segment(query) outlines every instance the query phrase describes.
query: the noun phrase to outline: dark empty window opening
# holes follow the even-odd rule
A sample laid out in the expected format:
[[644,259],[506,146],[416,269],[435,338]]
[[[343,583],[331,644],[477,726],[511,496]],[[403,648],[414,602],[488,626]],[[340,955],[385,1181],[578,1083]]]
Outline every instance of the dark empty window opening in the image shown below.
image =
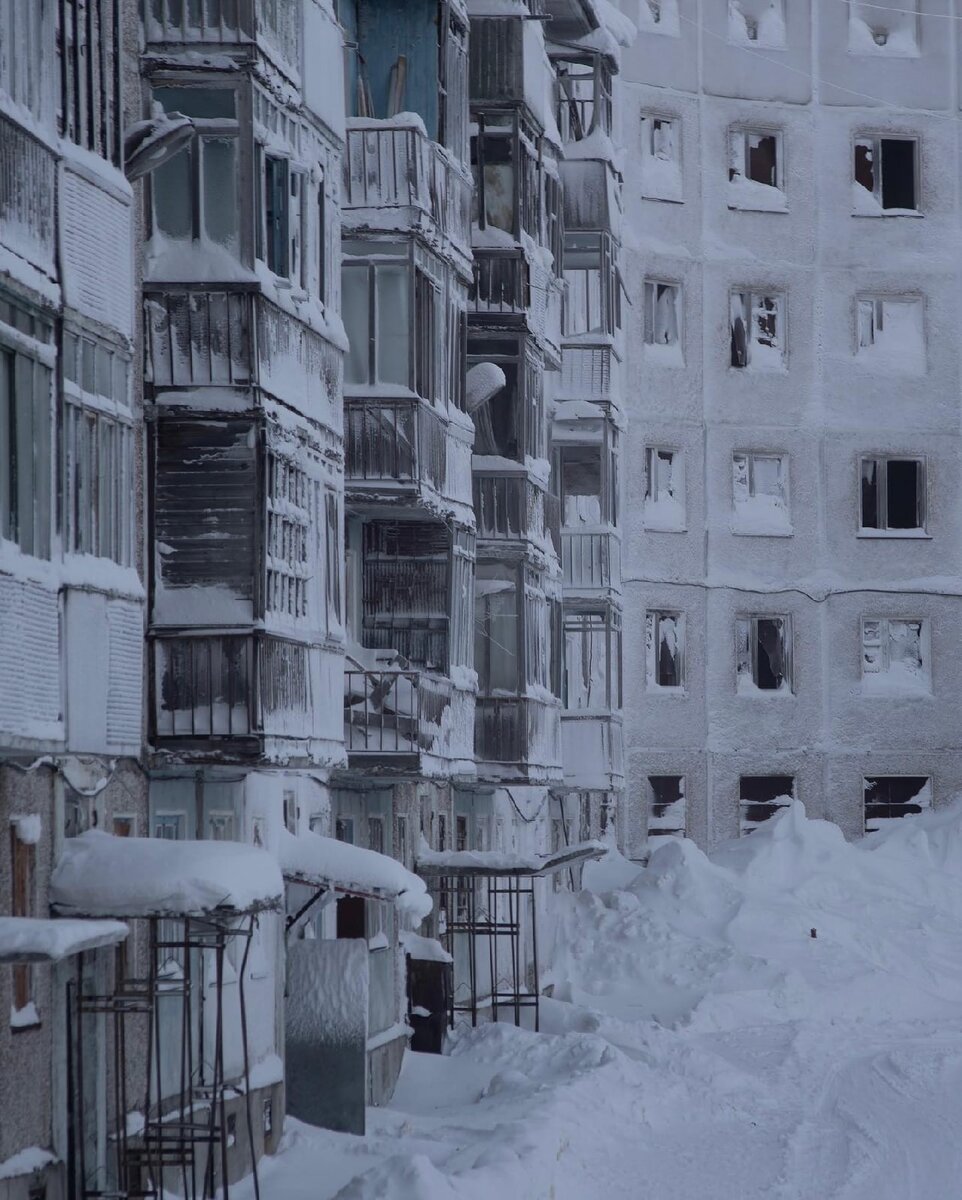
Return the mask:
[[931,782],[929,777],[903,776],[875,776],[863,778],[863,789],[865,816],[865,832],[871,832],[882,827],[887,821],[922,812],[931,805]]
[[747,616],[738,618],[736,627],[737,637],[737,682],[739,692],[753,688],[768,691],[792,691],[792,629],[790,617],[781,616]]
[[650,791],[649,804],[648,833],[649,839],[658,837],[686,835],[686,804],[685,781],[684,776],[667,775],[663,776],[648,776],[648,782]]
[[729,170],[729,178],[731,182],[742,176],[748,180],[774,188],[779,188],[778,137],[776,133],[762,133],[745,130],[735,130],[732,135],[731,159]]
[[598,525],[602,523],[602,458],[600,445],[580,446],[561,446],[559,453],[559,459],[563,521],[564,526],[576,526],[580,524]]
[[913,138],[866,137],[856,140],[854,151],[854,181],[871,193],[883,211],[918,211],[918,142]]
[[861,528],[872,530],[923,530],[925,526],[925,510],[924,461],[919,459],[872,457],[861,461]]
[[474,448],[476,454],[502,457],[517,461],[523,457],[523,420],[522,377],[518,343],[512,339],[489,339],[469,338],[467,348],[469,368],[477,363],[487,361],[494,362],[505,374],[505,386],[471,412],[476,429]]
[[363,897],[353,896],[341,896],[336,903],[336,938],[341,939],[362,939],[366,937],[365,913],[365,901]]
[[790,804],[795,796],[795,781],[792,775],[762,775],[760,776],[741,776],[739,782],[740,824],[742,833],[750,833],[756,827]]

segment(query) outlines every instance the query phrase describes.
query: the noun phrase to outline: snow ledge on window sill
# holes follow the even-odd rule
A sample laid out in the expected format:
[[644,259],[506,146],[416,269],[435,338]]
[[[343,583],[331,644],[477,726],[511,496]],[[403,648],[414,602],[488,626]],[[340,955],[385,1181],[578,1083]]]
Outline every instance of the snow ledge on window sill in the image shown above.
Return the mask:
[[651,695],[657,695],[670,698],[683,699],[688,699],[689,695],[685,686],[676,686],[662,685],[650,682],[646,684],[646,692]]
[[869,212],[852,210],[851,216],[857,218],[865,218],[875,220],[880,218],[893,217],[923,219],[925,214],[919,210],[894,208],[890,209],[884,209],[880,208],[877,212]]
[[899,529],[891,530],[860,527],[856,535],[857,539],[876,540],[933,540],[933,536],[923,529]]
[[643,522],[643,532],[660,533],[667,533],[680,534],[687,533],[688,529],[687,525],[681,526],[665,525]]
[[790,538],[794,536],[794,529],[791,525],[779,529],[759,527],[755,528],[745,527],[733,523],[730,527],[733,536],[759,537]]

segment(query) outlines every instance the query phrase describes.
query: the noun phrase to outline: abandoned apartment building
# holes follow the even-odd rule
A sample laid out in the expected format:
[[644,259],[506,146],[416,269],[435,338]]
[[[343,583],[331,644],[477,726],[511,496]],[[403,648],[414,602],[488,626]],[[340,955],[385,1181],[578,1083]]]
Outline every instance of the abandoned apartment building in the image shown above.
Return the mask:
[[[962,611],[955,515],[960,453],[956,267],[943,253],[957,221],[951,48],[929,12],[861,5],[711,0],[700,13],[717,52],[700,58],[687,1],[502,0],[60,0],[0,0],[0,800],[8,840],[0,860],[0,1139],[0,1198],[224,1194],[277,1145],[285,1115],[361,1133],[366,1106],[389,1099],[407,1046],[436,1051],[453,1021],[538,1021],[545,915],[608,843],[641,860],[659,838],[688,835],[704,846],[747,833],[797,797],[854,836],[949,798],[962,784],[952,701],[962,687],[953,647]],[[823,83],[845,71],[853,92]]]

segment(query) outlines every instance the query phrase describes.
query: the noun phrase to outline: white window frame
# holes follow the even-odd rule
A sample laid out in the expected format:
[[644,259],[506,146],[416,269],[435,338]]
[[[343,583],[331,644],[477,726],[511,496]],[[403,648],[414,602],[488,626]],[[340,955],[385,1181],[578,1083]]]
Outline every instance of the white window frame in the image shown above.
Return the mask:
[[[871,143],[871,149],[873,165],[873,188],[870,193],[878,205],[878,215],[892,217],[921,215],[921,139],[918,135],[883,132],[877,133],[856,133],[852,142],[852,181],[854,187],[864,187],[855,178],[855,151],[860,144]],[[902,141],[912,143],[914,147],[913,164],[913,183],[914,205],[909,209],[884,207],[882,193],[882,173],[883,155],[882,144],[886,141]]]
[[[733,533],[751,535],[756,532],[751,527],[751,514],[738,514],[739,500],[749,501],[759,496],[773,496],[785,514],[785,526],[783,530],[759,528],[756,535],[783,536],[792,533],[791,516],[790,462],[790,456],[785,452],[760,450],[735,450],[732,454],[732,513],[747,521],[744,527],[733,524]],[[756,477],[759,461],[776,462],[780,494],[758,491]],[[745,473],[747,481],[747,495],[743,498],[738,496],[736,489],[736,465],[739,460],[745,460]]]
[[[686,691],[687,677],[687,645],[686,614],[680,610],[659,608],[646,610],[645,619],[646,657],[646,686],[649,691],[673,694],[682,694]],[[666,619],[674,621],[677,632],[680,636],[681,644],[675,657],[676,669],[679,680],[678,684],[662,684],[658,678],[658,669],[661,622]]]
[[[932,773],[925,773],[914,775],[908,772],[862,775],[862,794],[863,828],[866,833],[875,831],[868,828],[869,817],[867,811],[866,786],[869,779],[903,779],[920,778],[925,780],[923,787],[916,795],[921,795],[927,787],[929,794],[926,803],[918,805],[923,809],[928,809],[933,806],[934,798],[934,781]],[[874,818],[883,821],[899,818]]]
[[[875,537],[929,537],[927,528],[928,510],[928,484],[927,461],[925,455],[897,454],[863,454],[858,457],[858,536],[870,538]],[[887,490],[888,464],[893,461],[918,463],[916,504],[920,522],[915,527],[889,527],[887,523],[888,517]],[[878,526],[868,526],[864,524],[863,489],[862,485],[864,464],[873,460],[881,465],[877,508]]]
[[[685,462],[684,450],[669,446],[648,445],[645,449],[645,490],[644,499],[645,511],[643,515],[645,528],[673,532],[685,532],[687,525]],[[658,486],[658,456],[671,456],[670,470],[672,487],[667,489],[665,495],[678,504],[681,510],[681,521],[679,525],[667,527],[650,521],[647,509],[649,505],[656,505],[663,496]]]
[[876,346],[878,333],[884,326],[886,306],[917,307],[921,317],[919,322],[920,336],[919,354],[924,356],[925,346],[924,299],[918,294],[893,295],[889,294],[857,294],[855,298],[855,354],[862,354]]
[[759,325],[758,308],[761,303],[772,303],[775,325],[773,337],[775,345],[768,348],[778,353],[782,369],[787,361],[787,300],[785,292],[760,288],[747,288],[733,287],[729,293],[729,333],[733,336],[736,300],[742,310],[738,315],[749,314],[746,329],[746,361],[738,366],[730,361],[730,368],[735,370],[750,369],[769,369],[754,361],[756,356],[752,348],[757,345],[766,345],[757,334]]
[[[889,675],[892,663],[890,622],[919,626],[918,641],[920,669],[918,677],[920,690],[931,690],[931,632],[929,619],[919,616],[865,614],[860,619],[861,649],[861,673],[863,681]],[[871,650],[877,651],[879,666],[873,667],[868,666],[868,657]],[[871,624],[878,625],[878,637],[870,640],[866,627]]]
[[[769,187],[774,191],[785,193],[784,135],[782,130],[774,127],[762,126],[734,125],[729,128],[729,172],[735,171],[745,180]],[[753,180],[749,173],[750,153],[749,139],[753,137],[775,139],[775,184],[770,184],[762,180]],[[736,167],[736,159],[741,165]]]
[[[643,111],[640,117],[641,146],[640,169],[641,196],[646,199],[675,203],[684,203],[683,178],[682,135],[683,122],[678,114],[653,111]],[[673,164],[677,175],[677,186],[662,179],[663,186],[649,177],[646,182],[646,164],[653,161]],[[656,152],[656,123],[670,126],[672,154],[670,158],[663,158]]]
[[[682,287],[681,282],[653,277],[647,277],[644,282],[643,337],[645,346],[654,347],[676,347],[681,353],[684,341]],[[667,342],[655,339],[655,310],[658,298],[658,289],[669,289],[671,293],[670,302],[674,310],[676,339]]]
[[233,810],[215,810],[208,813],[207,824],[208,828],[207,835],[209,840],[218,841],[235,841],[236,821]]
[[[736,659],[736,691],[739,677],[745,674],[738,669],[740,654],[740,627],[743,622],[750,622],[749,635],[750,676],[753,687],[770,695],[795,694],[794,643],[794,622],[792,613],[777,613],[764,612],[760,613],[736,613],[735,641]],[[759,647],[758,626],[761,621],[782,621],[784,632],[783,637],[784,677],[788,684],[786,693],[781,689],[761,688],[758,682],[758,661]]]

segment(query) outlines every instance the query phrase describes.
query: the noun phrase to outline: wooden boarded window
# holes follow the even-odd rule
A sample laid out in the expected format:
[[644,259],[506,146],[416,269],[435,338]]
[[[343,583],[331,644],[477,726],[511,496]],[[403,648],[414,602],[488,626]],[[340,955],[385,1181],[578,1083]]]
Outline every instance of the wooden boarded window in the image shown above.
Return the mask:
[[[17,824],[12,824],[10,830],[12,873],[12,901],[11,908],[13,917],[34,917],[35,869],[35,844],[21,839]],[[13,1011],[19,1013],[27,1009],[32,1000],[32,973],[29,964],[16,964],[13,969]]]

